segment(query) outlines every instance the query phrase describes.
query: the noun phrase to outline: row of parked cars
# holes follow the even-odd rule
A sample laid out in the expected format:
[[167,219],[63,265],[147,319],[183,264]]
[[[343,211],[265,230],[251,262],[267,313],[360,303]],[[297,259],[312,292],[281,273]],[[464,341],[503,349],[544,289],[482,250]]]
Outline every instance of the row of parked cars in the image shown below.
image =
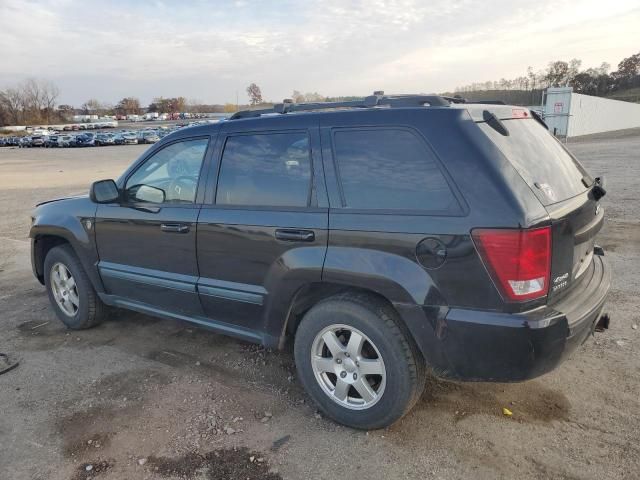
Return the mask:
[[69,131],[92,130],[99,129],[116,128],[119,122],[113,121],[114,122],[92,123],[88,123],[70,124],[51,127],[54,130],[60,132],[65,131]]
[[15,146],[22,148],[42,147],[46,148],[65,147],[101,146],[118,145],[147,144],[155,143],[174,130],[166,129],[160,130],[142,130],[135,132],[130,131],[110,132],[85,132],[78,134],[42,134],[20,137],[0,137],[0,146]]

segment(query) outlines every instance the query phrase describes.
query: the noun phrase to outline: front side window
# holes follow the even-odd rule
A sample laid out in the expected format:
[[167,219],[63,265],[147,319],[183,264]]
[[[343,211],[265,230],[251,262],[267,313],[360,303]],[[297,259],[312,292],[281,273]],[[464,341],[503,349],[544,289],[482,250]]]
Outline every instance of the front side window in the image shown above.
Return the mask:
[[263,206],[303,207],[308,206],[311,175],[311,162],[309,138],[306,132],[294,132],[290,133],[280,133],[232,136],[227,139],[222,157],[215,203],[223,205]]
[[127,181],[125,189],[127,200],[134,202],[167,203],[187,204],[194,203],[201,168],[208,142],[206,138],[173,143],[162,149],[146,160]]
[[346,207],[360,209],[422,210],[436,212],[442,212],[460,208],[443,174],[440,170],[433,155],[416,135],[406,130],[381,128],[365,130],[337,130],[334,134],[334,149]]

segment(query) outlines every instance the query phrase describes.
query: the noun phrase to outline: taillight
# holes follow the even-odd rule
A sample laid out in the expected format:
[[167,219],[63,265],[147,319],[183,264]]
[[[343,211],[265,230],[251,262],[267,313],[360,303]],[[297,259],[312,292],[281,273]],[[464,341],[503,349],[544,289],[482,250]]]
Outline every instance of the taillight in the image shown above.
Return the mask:
[[504,297],[510,301],[518,301],[529,300],[545,296],[549,288],[551,249],[551,227],[524,230],[518,229],[472,229],[472,236],[485,264]]
[[519,109],[516,108],[512,109],[512,118],[527,118],[529,117],[529,113],[524,109]]

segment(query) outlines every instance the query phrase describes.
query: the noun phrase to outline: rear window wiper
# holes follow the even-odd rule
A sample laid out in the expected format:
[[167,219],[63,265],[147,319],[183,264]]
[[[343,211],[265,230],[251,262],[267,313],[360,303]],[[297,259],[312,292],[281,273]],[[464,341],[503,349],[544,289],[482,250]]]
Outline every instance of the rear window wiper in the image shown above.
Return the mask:
[[[595,177],[591,186],[591,191],[593,198],[597,201],[606,195],[606,191],[604,187],[604,176],[600,177]],[[584,176],[583,178],[583,184],[584,182]]]

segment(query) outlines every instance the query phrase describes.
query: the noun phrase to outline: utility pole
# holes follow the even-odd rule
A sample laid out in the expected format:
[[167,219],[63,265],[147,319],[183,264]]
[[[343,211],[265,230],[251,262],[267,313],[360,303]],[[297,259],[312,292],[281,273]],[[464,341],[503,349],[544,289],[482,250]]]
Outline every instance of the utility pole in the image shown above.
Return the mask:
[[240,111],[239,110],[239,101],[238,90],[236,90],[236,112]]

